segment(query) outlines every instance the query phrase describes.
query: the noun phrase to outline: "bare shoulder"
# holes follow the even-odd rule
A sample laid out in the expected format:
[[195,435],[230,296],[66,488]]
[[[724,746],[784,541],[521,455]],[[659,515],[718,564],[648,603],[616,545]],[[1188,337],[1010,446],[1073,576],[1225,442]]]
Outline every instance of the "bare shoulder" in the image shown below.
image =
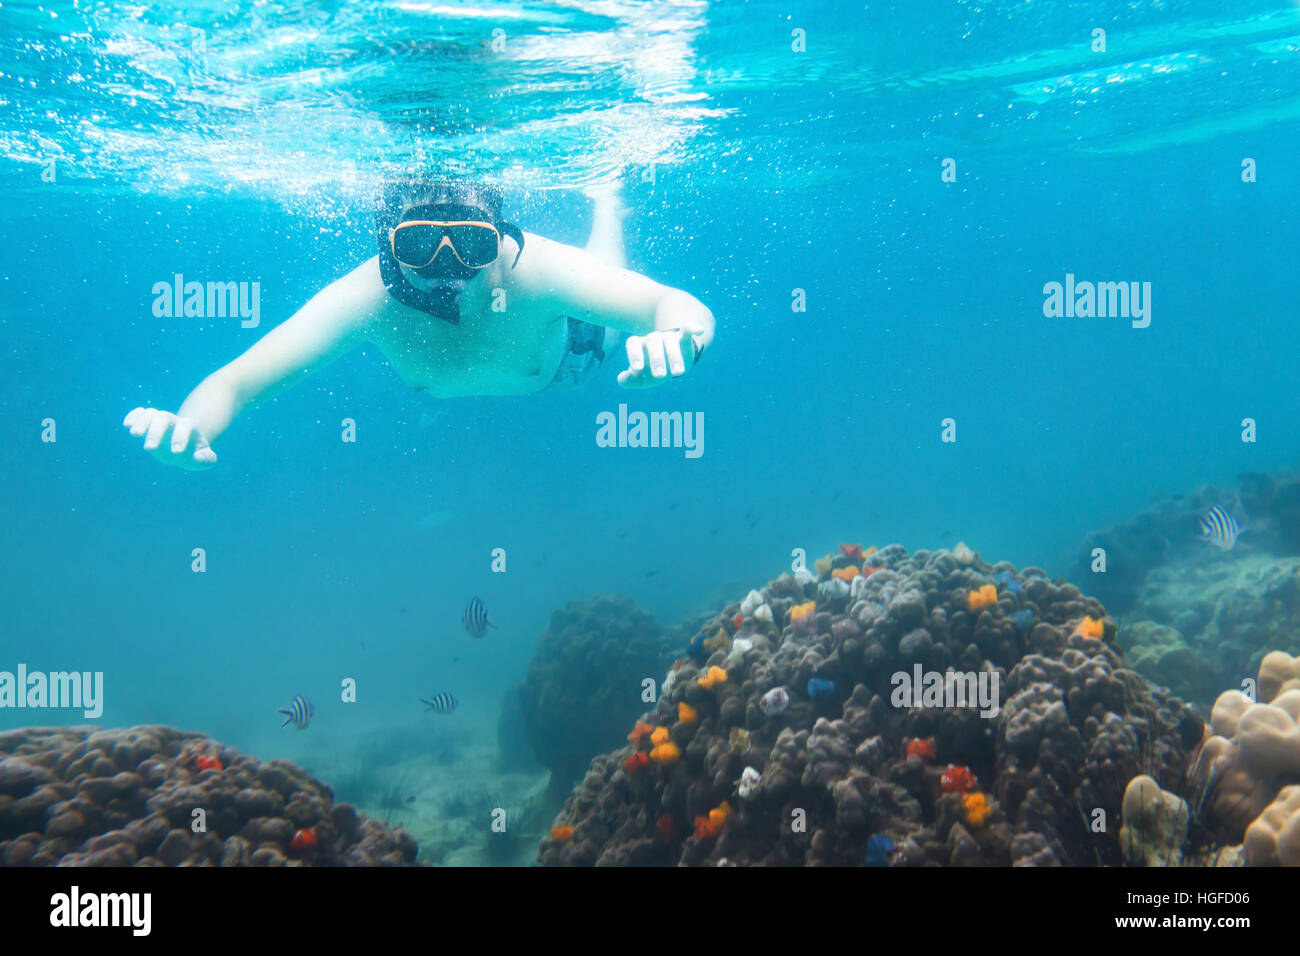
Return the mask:
[[323,291],[331,297],[336,308],[350,316],[358,327],[362,327],[391,310],[397,303],[389,293],[383,281],[379,267],[378,255],[367,260],[338,279]]
[[376,304],[387,298],[388,292],[382,278],[379,266],[379,258],[376,254],[336,281],[349,295],[354,297],[359,301],[369,301]]
[[[535,234],[525,233],[524,249],[515,268],[508,271],[512,279],[522,285],[543,288],[549,287],[557,277],[590,269],[599,263],[582,249]],[[508,260],[514,257],[512,253],[504,258]]]

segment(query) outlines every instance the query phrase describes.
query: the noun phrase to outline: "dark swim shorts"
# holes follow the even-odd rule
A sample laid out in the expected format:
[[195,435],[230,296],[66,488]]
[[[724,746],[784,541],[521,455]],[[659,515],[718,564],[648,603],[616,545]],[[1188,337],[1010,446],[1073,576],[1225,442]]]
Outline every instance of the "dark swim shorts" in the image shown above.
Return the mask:
[[620,332],[569,317],[568,321],[568,339],[565,353],[549,388],[568,388],[578,385],[589,377],[608,360],[621,343],[622,336]]

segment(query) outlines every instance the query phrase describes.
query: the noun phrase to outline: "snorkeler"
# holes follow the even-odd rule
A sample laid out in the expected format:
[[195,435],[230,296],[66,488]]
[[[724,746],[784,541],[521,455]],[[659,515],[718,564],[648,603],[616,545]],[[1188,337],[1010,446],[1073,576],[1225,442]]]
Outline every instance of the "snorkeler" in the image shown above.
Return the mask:
[[693,367],[714,337],[714,317],[699,299],[626,269],[622,232],[623,211],[615,187],[587,191],[595,203],[592,233],[584,250],[524,232],[501,217],[499,191],[471,183],[403,181],[388,184],[379,196],[377,218],[378,255],[324,288],[292,316],[234,360],[203,379],[174,414],[157,408],[135,408],[123,423],[160,460],[195,471],[211,467],[218,459],[211,446],[241,411],[272,396],[365,342],[375,343],[407,384],[438,397],[521,395],[576,384],[606,362],[623,337],[628,366],[616,378],[626,388],[650,387],[680,376]]

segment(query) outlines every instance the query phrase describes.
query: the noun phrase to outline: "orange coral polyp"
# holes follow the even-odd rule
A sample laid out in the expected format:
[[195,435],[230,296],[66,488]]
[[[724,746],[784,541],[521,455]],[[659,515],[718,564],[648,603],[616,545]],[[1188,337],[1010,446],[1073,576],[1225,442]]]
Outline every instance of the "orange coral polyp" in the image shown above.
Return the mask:
[[840,555],[852,561],[861,561],[864,556],[861,544],[850,544],[840,543]]
[[1076,627],[1076,633],[1089,638],[1102,638],[1104,634],[1104,624],[1102,620],[1089,617],[1085,617]]
[[667,741],[670,736],[670,732],[667,727],[662,726],[654,728],[650,736],[651,744],[658,745]]
[[685,725],[694,725],[698,720],[698,710],[683,701],[678,704],[678,718],[679,722]]
[[977,590],[973,589],[968,592],[967,599],[968,610],[973,613],[997,603],[997,590],[995,585],[989,584],[983,586]]
[[666,741],[655,746],[650,753],[650,759],[664,766],[675,764],[681,758],[681,752],[679,747],[674,743],[670,741]]
[[940,778],[941,791],[945,793],[960,793],[964,794],[975,790],[978,785],[976,777],[967,767],[950,764]]
[[852,566],[848,566],[843,568],[832,570],[832,577],[838,579],[850,582],[861,573],[858,567]]
[[627,739],[635,745],[639,746],[643,738],[647,735],[652,733],[654,729],[652,725],[642,722],[638,722],[635,726],[632,732],[628,735]]
[[724,802],[709,812],[708,819],[711,824],[717,829],[721,829],[726,820],[734,811],[728,802]]
[[550,833],[552,840],[561,843],[566,842],[573,836],[574,828],[570,825],[564,825],[551,828]]
[[707,817],[699,816],[695,818],[695,837],[700,840],[711,840],[716,838],[718,834],[718,827]]
[[715,665],[710,667],[706,675],[699,678],[698,682],[699,686],[705,689],[711,689],[718,684],[725,683],[728,676],[725,670]]
[[972,826],[979,827],[985,823],[991,813],[991,809],[985,796],[982,792],[976,791],[964,795],[962,800],[966,822]]
[[918,756],[924,758],[935,759],[937,752],[934,738],[910,738],[905,745],[905,753],[907,757]]
[[815,601],[810,601],[805,603],[793,606],[789,612],[791,621],[795,621],[800,619],[811,613],[815,610]]

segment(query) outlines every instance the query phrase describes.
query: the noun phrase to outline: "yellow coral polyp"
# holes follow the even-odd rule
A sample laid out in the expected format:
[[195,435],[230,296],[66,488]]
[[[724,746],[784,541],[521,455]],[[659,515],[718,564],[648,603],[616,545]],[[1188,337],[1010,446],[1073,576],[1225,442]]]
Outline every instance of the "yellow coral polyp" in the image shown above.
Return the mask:
[[694,725],[698,720],[698,710],[684,702],[679,702],[678,709],[678,718],[679,722],[685,725]]
[[981,792],[975,791],[964,795],[962,799],[965,819],[968,824],[975,827],[981,827],[986,821],[991,813],[986,796]]
[[668,741],[670,736],[670,730],[666,727],[661,726],[656,728],[651,734],[651,741],[653,745],[658,745]]
[[709,812],[708,817],[709,821],[716,827],[720,829],[727,819],[734,811],[728,802],[724,802]]
[[725,628],[720,628],[714,637],[706,639],[702,642],[706,650],[711,652],[720,648],[728,648],[730,644],[730,635],[726,632]]
[[848,566],[843,568],[833,570],[831,573],[832,577],[838,579],[850,582],[861,573],[859,568],[854,566]]
[[1089,617],[1085,617],[1076,628],[1076,633],[1089,638],[1102,638],[1104,634],[1104,625],[1102,620]]
[[680,748],[674,743],[669,740],[659,744],[652,749],[650,753],[650,759],[662,765],[669,765],[674,764],[680,759],[681,753]]
[[789,612],[791,621],[796,621],[815,611],[815,601],[810,601],[805,603],[793,606]]
[[715,665],[710,667],[706,675],[699,678],[698,682],[699,686],[705,689],[711,689],[718,684],[725,683],[728,676],[725,670]]
[[967,599],[968,611],[974,613],[997,603],[997,587],[988,583],[977,590],[973,589],[968,592]]

